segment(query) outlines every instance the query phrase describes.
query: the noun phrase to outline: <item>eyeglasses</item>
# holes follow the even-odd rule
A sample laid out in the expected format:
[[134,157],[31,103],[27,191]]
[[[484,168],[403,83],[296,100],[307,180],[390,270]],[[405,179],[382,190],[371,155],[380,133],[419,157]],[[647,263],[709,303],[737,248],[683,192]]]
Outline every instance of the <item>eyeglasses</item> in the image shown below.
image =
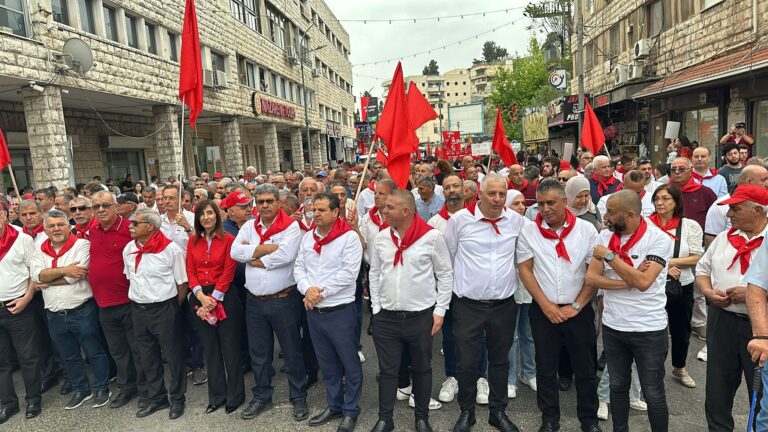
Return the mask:
[[129,223],[134,227],[138,226],[138,225],[143,223],[146,224],[151,224],[151,222],[142,221],[138,221],[134,220]]
[[686,167],[672,167],[671,169],[670,167],[670,172],[677,172],[681,173],[685,172],[690,169]]
[[668,195],[663,195],[665,196],[657,196],[653,198],[653,202],[668,202],[673,200],[673,197]]
[[112,204],[93,204],[92,208],[99,209],[105,209],[105,210],[110,208],[114,205]]
[[581,159],[582,160],[593,160],[593,157],[582,156]]
[[563,182],[567,182],[569,179],[570,178],[562,177],[558,177],[558,181]]
[[265,205],[263,204],[271,205],[275,203],[275,199],[267,199],[265,200],[256,200],[256,204],[259,205]]
[[79,212],[83,212],[92,208],[89,206],[81,206],[77,207],[70,207],[69,209],[71,213]]

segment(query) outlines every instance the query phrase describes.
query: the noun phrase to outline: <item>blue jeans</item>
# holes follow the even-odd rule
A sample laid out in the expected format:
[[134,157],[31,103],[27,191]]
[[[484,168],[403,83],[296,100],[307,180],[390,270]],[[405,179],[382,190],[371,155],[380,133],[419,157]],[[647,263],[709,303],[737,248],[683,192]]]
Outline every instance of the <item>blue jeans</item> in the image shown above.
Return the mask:
[[[598,383],[597,392],[599,401],[605,403],[610,404],[610,376],[607,364]],[[633,361],[631,368],[631,383],[629,393],[629,399],[631,403],[636,402],[641,400],[641,388],[636,365]]]
[[763,393],[762,398],[760,402],[760,410],[756,416],[756,431],[764,431],[768,430],[768,365],[763,367],[761,374],[762,378]]
[[530,303],[519,303],[516,330],[516,335],[512,347],[509,352],[509,359],[510,365],[508,377],[508,384],[516,386],[518,377],[517,364],[517,355],[519,350],[520,362],[520,377],[530,380],[536,377],[535,348],[530,326],[529,313]]
[[[453,322],[451,309],[446,311],[442,328],[442,345],[444,357],[445,376],[458,378],[458,361],[455,349],[455,340],[453,332]],[[487,378],[487,366],[488,362],[486,340],[485,334],[483,335],[480,359],[477,370],[479,377]]]
[[55,312],[47,311],[49,332],[55,348],[62,359],[67,374],[75,391],[87,393],[91,391],[86,367],[81,355],[81,349],[84,351],[92,369],[94,378],[93,389],[98,391],[107,389],[109,374],[109,362],[106,348],[101,337],[98,310],[93,300],[88,300],[86,305],[81,309],[69,314],[62,314]]

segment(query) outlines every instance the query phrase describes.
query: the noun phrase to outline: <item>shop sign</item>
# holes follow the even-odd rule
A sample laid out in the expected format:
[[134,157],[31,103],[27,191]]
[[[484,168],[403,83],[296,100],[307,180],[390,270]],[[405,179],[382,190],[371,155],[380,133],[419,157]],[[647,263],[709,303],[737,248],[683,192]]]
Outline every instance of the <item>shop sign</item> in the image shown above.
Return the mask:
[[610,95],[608,94],[604,94],[602,95],[596,96],[593,102],[594,107],[596,108],[608,105],[610,102]]
[[263,115],[267,115],[292,120],[296,118],[296,111],[294,107],[267,99],[258,95],[255,91],[252,95],[252,108],[254,115],[258,116]]

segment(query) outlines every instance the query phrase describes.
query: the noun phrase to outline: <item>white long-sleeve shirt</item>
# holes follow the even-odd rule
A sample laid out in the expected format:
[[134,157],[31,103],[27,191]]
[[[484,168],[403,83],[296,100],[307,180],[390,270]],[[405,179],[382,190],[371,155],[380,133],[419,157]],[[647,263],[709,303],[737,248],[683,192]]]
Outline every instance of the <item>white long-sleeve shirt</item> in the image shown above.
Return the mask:
[[316,230],[304,233],[295,263],[294,272],[298,289],[304,296],[310,287],[316,287],[324,289],[321,293],[324,299],[314,306],[322,308],[331,307],[351,303],[355,301],[356,282],[359,271],[363,253],[362,245],[357,232],[349,231],[329,243],[322,246],[320,255],[314,250],[315,240],[313,234]]
[[6,224],[4,229],[14,229],[18,232],[18,236],[9,250],[0,262],[0,298],[2,302],[13,300],[23,296],[27,290],[27,286],[30,276],[30,269],[35,248],[33,239],[28,235],[24,234],[21,229],[13,225]]

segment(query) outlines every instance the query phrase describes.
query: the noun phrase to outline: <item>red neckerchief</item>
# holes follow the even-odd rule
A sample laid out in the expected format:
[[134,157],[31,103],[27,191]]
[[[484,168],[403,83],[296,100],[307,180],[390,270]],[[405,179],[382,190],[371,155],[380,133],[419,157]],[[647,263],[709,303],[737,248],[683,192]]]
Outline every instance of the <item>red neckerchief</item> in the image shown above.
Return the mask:
[[566,214],[565,227],[560,235],[559,235],[553,230],[549,228],[545,228],[541,225],[543,219],[540,212],[537,215],[535,221],[541,234],[545,239],[558,240],[555,249],[558,257],[561,257],[570,263],[571,261],[568,252],[564,243],[564,240],[570,232],[574,229],[576,222],[576,217],[566,208]]
[[584,171],[581,166],[580,166],[576,168],[576,171],[579,173],[583,174],[584,172]]
[[678,227],[681,221],[680,217],[674,217],[669,220],[666,224],[663,224],[660,217],[656,212],[647,217],[665,233],[675,240],[679,239],[675,236],[668,231],[674,230]]
[[449,216],[448,211],[447,204],[444,204],[443,208],[440,210],[439,215],[446,221],[450,219],[450,214]]
[[[491,224],[497,235],[502,235],[498,227],[497,223],[503,219],[503,217],[501,217],[494,219],[484,217],[479,220],[482,222]],[[474,204],[466,207],[472,215],[475,215],[475,211],[479,205],[475,200]]]
[[135,240],[135,244],[138,250],[130,254],[136,254],[135,261],[135,271],[136,271],[144,253],[151,254],[162,252],[171,242],[162,232],[158,231],[147,242],[147,243],[142,246]]
[[614,185],[618,180],[612,175],[607,178],[602,180],[594,173],[591,178],[596,181],[598,189],[598,193],[601,197],[610,190],[610,186]]
[[[691,192],[695,192],[702,188],[701,184],[695,181],[693,176],[691,176],[689,180],[684,186],[680,188],[681,192],[686,193]],[[671,182],[670,180],[670,184],[672,184]]]
[[253,216],[258,218],[259,214],[258,212],[258,208],[255,206],[254,206],[251,211],[252,215]]
[[351,226],[347,222],[346,220],[341,218],[337,218],[333,226],[330,231],[325,237],[321,238],[317,235],[316,228],[313,232],[313,236],[315,240],[314,249],[319,255],[321,252],[322,246],[328,244],[339,237],[352,230]]
[[278,209],[278,212],[271,225],[266,232],[262,234],[261,219],[259,216],[254,222],[255,230],[260,239],[260,245],[264,244],[268,240],[275,234],[281,232],[290,226],[295,220],[286,214],[282,209]]
[[74,228],[76,232],[75,234],[77,238],[85,239],[89,239],[88,233],[90,229],[94,228],[99,224],[98,220],[93,216],[90,221],[83,227],[76,223]]
[[374,192],[375,192],[375,184],[376,182],[372,180],[369,184],[368,189]]
[[74,235],[70,235],[61,248],[58,253],[54,248],[50,239],[45,240],[41,246],[42,252],[49,256],[53,258],[52,264],[52,268],[57,268],[57,260],[66,253],[71,250],[75,243],[78,238]]
[[303,214],[302,216],[302,220],[299,220],[298,223],[301,230],[305,232],[309,231],[315,228],[317,226],[316,225],[313,218],[313,220],[309,227],[304,223],[303,218]]
[[19,232],[9,224],[5,224],[4,234],[0,237],[0,262],[10,250],[13,245],[18,237]]
[[36,238],[38,234],[44,231],[44,226],[42,223],[36,228],[30,232],[26,227],[25,225],[22,229],[24,233],[29,235],[34,239]]
[[458,176],[463,180],[467,180],[467,176],[463,169],[459,172]]
[[426,223],[420,216],[415,215],[412,223],[408,230],[405,233],[401,241],[395,236],[394,229],[390,229],[390,234],[396,248],[393,265],[395,268],[400,263],[404,263],[403,256],[403,252],[414,243],[433,228]]
[[375,205],[369,212],[369,216],[371,220],[379,229],[379,231],[381,231],[389,227],[388,223],[384,221],[382,221],[379,215],[379,210]]
[[698,181],[698,182],[702,182],[704,180],[710,179],[715,177],[715,176],[719,174],[718,171],[712,168],[709,168],[708,174],[704,176],[701,175],[692,170],[691,177]]
[[647,229],[647,224],[644,219],[641,219],[640,225],[623,246],[621,244],[621,234],[617,233],[613,234],[609,242],[608,248],[627,264],[633,267],[635,266],[628,254],[628,252],[634,245],[638,243],[645,233]]
[[520,188],[518,188],[510,181],[508,181],[508,189],[513,190],[517,190],[521,192],[526,189],[527,189],[530,184],[530,183],[526,178]]
[[763,236],[756,237],[748,241],[740,235],[735,234],[736,229],[732,228],[728,231],[727,238],[732,247],[736,249],[736,253],[731,263],[728,268],[730,270],[738,259],[740,263],[740,274],[745,274],[750,264],[751,258],[751,252],[761,246],[764,240]]

